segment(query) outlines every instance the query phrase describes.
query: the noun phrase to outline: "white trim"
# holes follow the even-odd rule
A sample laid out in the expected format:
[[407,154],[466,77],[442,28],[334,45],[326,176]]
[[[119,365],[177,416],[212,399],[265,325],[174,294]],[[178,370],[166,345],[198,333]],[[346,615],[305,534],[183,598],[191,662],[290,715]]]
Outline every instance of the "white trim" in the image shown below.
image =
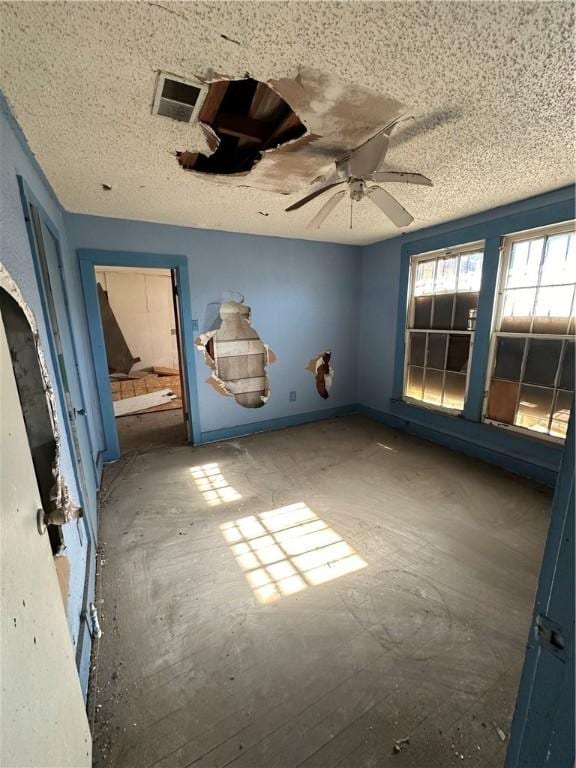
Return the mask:
[[412,255],[410,258],[411,265],[416,262],[440,257],[442,255],[448,257],[481,251],[483,252],[485,247],[485,239],[480,240],[455,246],[441,248],[431,251],[424,252]]
[[567,221],[553,225],[546,225],[542,227],[510,233],[503,236],[503,241],[518,242],[535,239],[544,236],[546,237],[567,232],[572,232],[576,231],[576,220],[569,220]]

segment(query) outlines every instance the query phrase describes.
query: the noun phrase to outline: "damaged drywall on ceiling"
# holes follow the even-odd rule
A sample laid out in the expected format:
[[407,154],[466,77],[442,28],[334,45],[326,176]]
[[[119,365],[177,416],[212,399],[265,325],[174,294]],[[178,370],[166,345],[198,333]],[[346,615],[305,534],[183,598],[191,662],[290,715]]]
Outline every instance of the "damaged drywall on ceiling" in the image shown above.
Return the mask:
[[331,362],[332,352],[328,350],[312,358],[305,369],[314,374],[316,387],[318,394],[324,399],[328,399],[333,381],[334,371]]
[[[54,456],[51,467],[53,482],[49,491],[49,498],[48,509],[44,508],[46,524],[61,525],[76,519],[82,515],[82,510],[72,502],[67,484],[61,473],[61,436],[58,429],[55,394],[50,379],[46,362],[40,342],[37,326],[33,313],[25,301],[19,288],[4,265],[0,263],[0,288],[17,304],[24,316],[33,338],[36,357],[42,381],[42,387],[46,403],[50,427],[54,442]],[[32,393],[30,397],[22,400],[23,412],[38,393]]]
[[[208,114],[208,123],[218,119],[218,111],[229,83],[247,81],[258,84],[254,91],[254,100],[248,106],[257,116],[248,115],[250,121],[242,124],[253,131],[252,144],[256,138],[261,144],[249,169],[238,166],[237,170],[222,172],[211,171],[210,179],[220,183],[242,186],[288,195],[298,191],[327,174],[335,161],[391,124],[408,115],[407,107],[399,101],[318,70],[301,67],[296,77],[271,80],[266,83],[255,81],[250,78],[225,78],[221,76],[206,79],[212,88],[217,85],[210,112],[200,113],[200,120]],[[256,123],[266,123],[260,117],[273,114],[278,105],[286,105],[290,110],[284,113],[286,133],[282,135],[282,119],[277,126],[280,131],[258,137]],[[194,151],[183,150],[176,153],[179,164],[188,172],[195,173],[201,172],[196,164],[201,155]],[[230,129],[230,114],[222,122]],[[221,142],[222,138],[217,127],[215,131]],[[249,143],[250,137],[245,135],[243,140]],[[236,127],[242,122],[236,119]],[[211,163],[207,156],[204,162]]]
[[225,301],[220,306],[219,314],[221,322],[219,328],[202,334],[195,341],[197,349],[203,351],[205,363],[214,370],[207,382],[221,395],[234,397],[238,404],[248,408],[262,407],[268,400],[270,392],[266,367],[275,361],[275,356],[268,346],[264,344],[251,324],[251,309],[243,303],[235,301]]
[[208,83],[208,92],[199,112],[198,122],[206,137],[210,149],[209,153],[183,151],[175,153],[181,168],[203,174],[220,175],[246,175],[260,160],[263,153],[302,136],[306,132],[306,128],[286,102],[267,84],[247,76],[237,79],[219,79]]

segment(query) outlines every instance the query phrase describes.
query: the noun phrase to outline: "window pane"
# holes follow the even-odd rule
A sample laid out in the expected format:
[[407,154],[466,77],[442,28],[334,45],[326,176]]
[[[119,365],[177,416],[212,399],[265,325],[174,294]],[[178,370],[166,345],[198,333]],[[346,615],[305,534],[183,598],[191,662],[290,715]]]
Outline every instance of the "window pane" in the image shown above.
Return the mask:
[[507,424],[513,424],[514,420],[519,387],[518,383],[491,379],[487,409],[487,418]]
[[553,390],[526,385],[522,385],[520,393],[520,399],[515,421],[515,424],[541,433],[547,433],[553,398]]
[[507,291],[505,295],[502,317],[501,330],[508,332],[527,332],[530,330],[531,320],[536,294],[536,288],[519,289]]
[[[454,410],[462,410],[465,398],[469,357],[476,317],[481,279],[483,256],[482,250],[461,254],[457,248],[451,253],[445,251],[423,259],[416,256],[412,259],[413,277],[411,301],[411,324],[406,345],[405,395],[413,399]],[[447,365],[450,365],[448,383],[445,384]],[[467,333],[457,334],[452,331],[454,327]]]
[[458,292],[476,292],[480,290],[483,252],[464,254],[460,258],[460,265],[458,281]]
[[437,295],[434,299],[434,314],[432,327],[436,329],[450,329],[452,326],[452,313],[454,298],[454,294],[446,294],[444,295]]
[[428,260],[417,262],[416,267],[414,290],[414,295],[417,296],[433,293],[436,258]]
[[445,366],[446,346],[447,338],[447,334],[437,334],[428,334],[428,354],[426,364],[427,368],[433,368],[441,370],[444,370]]
[[511,288],[537,285],[544,238],[533,239],[514,243],[512,247],[506,287]]
[[463,410],[466,382],[466,376],[455,373],[447,373],[445,379],[443,403],[445,407],[459,410]]
[[416,399],[422,399],[422,393],[424,369],[412,366],[409,366],[408,371],[406,389],[406,395]]
[[541,285],[551,285],[565,283],[576,283],[576,235],[573,233],[562,233],[548,238],[541,276]]
[[464,293],[456,295],[456,305],[453,330],[475,330],[475,322],[478,303],[478,293]]
[[496,360],[494,372],[494,377],[500,379],[506,379],[514,381],[518,381],[520,377],[525,341],[524,337],[519,339],[506,337],[497,337]]
[[457,334],[450,334],[449,339],[448,353],[446,369],[455,372],[466,373],[467,369],[470,345],[470,336]]
[[414,323],[414,327],[425,329],[430,328],[430,322],[433,297],[419,297],[415,299]]
[[425,374],[424,387],[424,400],[429,403],[441,405],[442,400],[442,395],[443,373],[439,371],[431,370],[427,369]]
[[567,334],[568,325],[574,290],[574,286],[545,287],[538,290],[534,314],[533,333],[544,333]]
[[575,383],[575,346],[574,342],[567,342],[565,350],[559,383],[560,389],[570,390],[574,391]]
[[560,390],[557,394],[556,401],[554,406],[550,432],[554,436],[562,438],[566,436],[573,396],[574,393]]
[[554,385],[558,368],[563,342],[558,340],[529,339],[526,363],[523,381],[530,384],[536,384],[544,386],[553,387]]
[[458,256],[454,257],[447,257],[439,258],[437,264],[435,287],[435,292],[454,292],[456,289],[458,262]]
[[424,366],[425,360],[425,356],[426,334],[422,333],[410,333],[409,337],[410,339],[410,344],[408,360],[410,365]]

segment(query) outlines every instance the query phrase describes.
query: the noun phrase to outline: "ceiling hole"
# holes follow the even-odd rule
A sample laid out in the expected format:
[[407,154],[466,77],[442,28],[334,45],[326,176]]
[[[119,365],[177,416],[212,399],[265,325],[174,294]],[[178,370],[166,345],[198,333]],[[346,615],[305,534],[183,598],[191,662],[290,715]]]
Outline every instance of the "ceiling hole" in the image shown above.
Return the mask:
[[238,80],[221,80],[210,84],[207,94],[198,116],[198,121],[211,127],[219,141],[217,149],[211,156],[185,151],[177,152],[177,159],[182,168],[208,174],[224,174],[245,173],[251,170],[261,157],[265,150],[273,149],[306,133],[306,128],[288,104],[265,83],[248,77]]

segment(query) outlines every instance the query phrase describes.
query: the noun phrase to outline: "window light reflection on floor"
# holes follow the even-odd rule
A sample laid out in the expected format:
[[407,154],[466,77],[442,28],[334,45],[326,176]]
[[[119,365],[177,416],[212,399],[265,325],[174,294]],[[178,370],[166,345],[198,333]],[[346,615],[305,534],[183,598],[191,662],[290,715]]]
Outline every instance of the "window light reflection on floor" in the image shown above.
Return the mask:
[[331,528],[303,503],[299,503],[227,522],[220,526],[222,532],[259,602],[266,604],[303,590],[335,579],[366,567],[367,563]]
[[233,488],[228,484],[221,472],[218,463],[213,463],[192,467],[190,470],[197,487],[201,492],[205,500],[209,506],[217,506],[221,504],[239,500],[243,497]]

